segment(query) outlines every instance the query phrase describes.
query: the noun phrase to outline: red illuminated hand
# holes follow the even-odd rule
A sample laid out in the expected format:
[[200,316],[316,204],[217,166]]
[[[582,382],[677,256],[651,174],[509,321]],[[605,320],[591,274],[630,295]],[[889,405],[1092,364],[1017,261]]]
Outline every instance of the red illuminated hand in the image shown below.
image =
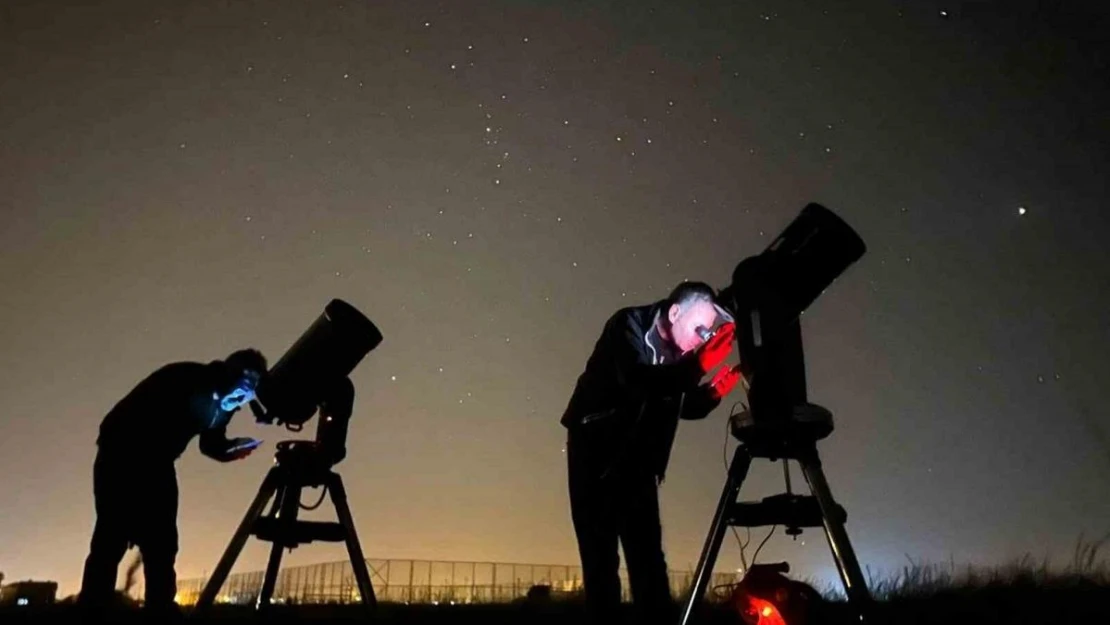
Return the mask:
[[723,367],[715,373],[710,383],[710,393],[714,399],[719,400],[730,393],[741,378],[740,365],[737,365],[731,368],[727,367]]
[[698,351],[697,355],[703,374],[712,370],[722,363],[728,356],[731,350],[735,329],[735,323],[730,322],[721,326],[715,335],[706,342]]

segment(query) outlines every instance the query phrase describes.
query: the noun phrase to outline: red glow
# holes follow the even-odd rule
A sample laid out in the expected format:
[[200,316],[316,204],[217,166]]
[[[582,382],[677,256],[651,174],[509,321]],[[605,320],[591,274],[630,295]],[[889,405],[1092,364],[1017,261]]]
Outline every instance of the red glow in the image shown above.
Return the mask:
[[749,597],[747,614],[756,618],[755,625],[786,625],[785,621],[775,606],[769,601],[753,597]]
[[721,399],[732,391],[738,381],[741,377],[740,369],[741,365],[737,365],[731,368],[727,367],[720,368],[711,380],[710,385],[712,394],[715,399]]

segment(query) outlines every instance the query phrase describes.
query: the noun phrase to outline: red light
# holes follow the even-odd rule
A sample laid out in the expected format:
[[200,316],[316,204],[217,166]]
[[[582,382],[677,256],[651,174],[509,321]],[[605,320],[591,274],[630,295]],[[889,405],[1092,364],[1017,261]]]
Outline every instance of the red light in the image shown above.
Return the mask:
[[759,618],[754,625],[786,625],[785,621],[774,604],[766,600],[749,596],[748,599],[748,613]]
[[816,591],[807,592],[807,585],[791,581],[783,574],[789,569],[786,563],[765,565],[753,565],[747,572],[741,582],[733,587],[730,601],[739,614],[745,625],[803,625],[811,622],[809,615],[810,594],[817,596]]

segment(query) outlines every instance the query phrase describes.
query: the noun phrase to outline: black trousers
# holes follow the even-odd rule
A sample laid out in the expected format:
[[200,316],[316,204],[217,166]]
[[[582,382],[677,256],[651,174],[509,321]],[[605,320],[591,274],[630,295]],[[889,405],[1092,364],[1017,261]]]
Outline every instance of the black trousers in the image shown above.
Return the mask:
[[106,607],[113,601],[119,565],[127,549],[133,545],[138,547],[142,556],[145,585],[145,606],[149,611],[173,610],[176,591],[175,561],[178,549],[177,515],[178,489],[173,461],[135,463],[132,459],[101,450],[94,463],[93,480],[96,517],[89,553],[85,563],[79,602],[87,608],[96,609]]
[[672,624],[677,620],[677,610],[671,595],[662,539],[658,499],[658,483],[653,473],[636,465],[635,458],[627,457],[614,466],[614,437],[598,431],[572,429],[567,440],[568,478],[572,518],[582,564],[586,604],[590,622],[598,625],[620,623],[621,582],[618,574],[619,568],[618,541],[623,549],[635,612],[639,623]]

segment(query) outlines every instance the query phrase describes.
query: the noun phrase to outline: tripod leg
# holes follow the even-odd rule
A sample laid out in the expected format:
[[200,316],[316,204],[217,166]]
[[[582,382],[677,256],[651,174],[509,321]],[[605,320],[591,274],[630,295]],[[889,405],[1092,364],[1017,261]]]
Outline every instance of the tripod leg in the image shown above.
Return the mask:
[[195,609],[202,610],[211,606],[235,563],[252,531],[255,522],[259,517],[269,500],[278,488],[279,476],[279,469],[275,466],[267,474],[263,481],[255,498],[252,502],[198,599]]
[[751,457],[745,445],[738,445],[729,468],[728,477],[725,484],[704,545],[695,574],[690,594],[681,615],[680,625],[689,625],[694,607],[706,591],[724,535],[729,525],[729,510],[735,502],[750,467]]
[[871,597],[857,559],[843,524],[835,512],[835,503],[828,486],[815,446],[798,455],[799,464],[822,513],[824,528],[830,547],[849,601],[854,607],[862,622],[865,618],[871,604]]
[[293,545],[287,545],[288,536],[295,532],[295,527],[298,509],[300,504],[301,486],[286,484],[281,487],[279,494],[281,501],[277,519],[277,536],[274,537],[261,591],[256,604],[256,610],[265,610],[270,607],[284,549]]
[[331,472],[328,479],[328,487],[339,521],[345,527],[346,544],[352,567],[364,606],[372,611],[376,606],[376,598],[372,585],[365,558],[361,548],[348,504],[346,492],[341,478],[337,473]]

